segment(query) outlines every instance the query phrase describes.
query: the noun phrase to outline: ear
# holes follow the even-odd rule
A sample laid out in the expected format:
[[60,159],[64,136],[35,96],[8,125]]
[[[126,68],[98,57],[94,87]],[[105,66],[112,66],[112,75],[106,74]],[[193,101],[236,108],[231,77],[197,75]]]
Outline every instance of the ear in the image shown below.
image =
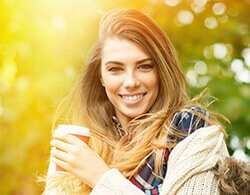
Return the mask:
[[103,79],[100,75],[100,80],[103,87],[105,87],[103,80]]

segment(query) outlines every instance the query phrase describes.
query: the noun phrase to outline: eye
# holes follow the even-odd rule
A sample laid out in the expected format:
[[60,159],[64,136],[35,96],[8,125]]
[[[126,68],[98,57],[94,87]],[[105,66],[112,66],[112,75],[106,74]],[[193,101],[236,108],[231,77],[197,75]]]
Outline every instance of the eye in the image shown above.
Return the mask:
[[121,67],[112,67],[108,68],[108,71],[114,73],[115,73],[119,72],[123,70]]
[[148,71],[154,68],[155,67],[151,64],[143,64],[138,67],[138,68],[145,71]]

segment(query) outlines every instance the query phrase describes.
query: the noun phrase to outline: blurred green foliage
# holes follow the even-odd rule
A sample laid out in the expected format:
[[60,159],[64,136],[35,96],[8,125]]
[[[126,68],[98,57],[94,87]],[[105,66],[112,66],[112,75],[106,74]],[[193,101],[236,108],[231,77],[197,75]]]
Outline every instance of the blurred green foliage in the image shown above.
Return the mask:
[[250,48],[250,23],[249,16],[250,0],[164,0],[144,0],[138,1],[126,0],[108,0],[102,1],[96,0],[4,0],[0,2],[0,181],[0,194],[41,194],[42,187],[36,182],[37,176],[45,173],[50,149],[49,143],[51,138],[51,124],[55,109],[61,99],[70,89],[98,33],[98,24],[100,17],[103,12],[115,7],[129,7],[139,9],[151,16],[167,33],[177,49],[185,72],[189,80],[191,96],[195,96],[206,87],[210,89],[208,94],[217,97],[220,101],[212,104],[212,109],[226,116],[232,123],[226,127],[229,134],[228,147],[231,154],[249,160],[250,148]]

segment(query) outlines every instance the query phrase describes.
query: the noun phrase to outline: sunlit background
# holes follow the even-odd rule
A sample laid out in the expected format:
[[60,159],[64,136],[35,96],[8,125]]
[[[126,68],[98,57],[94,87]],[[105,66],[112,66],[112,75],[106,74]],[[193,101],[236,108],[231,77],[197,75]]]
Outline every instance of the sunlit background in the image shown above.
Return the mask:
[[88,52],[97,37],[99,19],[103,12],[115,7],[129,7],[139,9],[155,19],[158,24],[165,30],[176,47],[189,83],[191,96],[196,96],[204,87],[209,87],[209,94],[216,97],[220,100],[214,103],[211,109],[224,115],[231,121],[231,125],[226,125],[226,129],[230,135],[227,143],[230,154],[240,159],[250,163],[250,54],[250,0],[138,0],[31,0],[0,0],[0,7],[0,194],[7,195],[26,195],[40,194],[42,190],[42,185],[36,182],[36,177],[43,174],[47,168],[47,161],[50,149],[49,143],[51,138],[51,123],[55,109],[59,102],[72,86],[84,61],[88,57]]

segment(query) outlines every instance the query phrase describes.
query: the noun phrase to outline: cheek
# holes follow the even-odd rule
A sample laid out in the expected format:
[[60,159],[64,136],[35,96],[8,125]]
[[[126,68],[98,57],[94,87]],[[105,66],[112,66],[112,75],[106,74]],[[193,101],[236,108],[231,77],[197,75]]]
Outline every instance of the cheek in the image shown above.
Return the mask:
[[110,82],[109,79],[106,83],[105,81],[105,91],[109,101],[114,105],[117,100],[118,96],[117,96],[119,89],[119,87],[116,82]]
[[104,74],[101,80],[102,82],[102,84],[105,88],[106,93],[108,94],[106,95],[110,95],[110,93],[114,93],[118,88],[119,90],[119,82],[118,80],[113,78],[112,76],[108,77],[107,78]]
[[151,80],[151,87],[157,89],[159,88],[159,83],[158,78],[155,78]]
[[149,77],[145,78],[144,77],[144,81],[145,81],[147,86],[152,90],[158,91],[159,89],[159,76],[155,73],[153,74],[147,76]]

